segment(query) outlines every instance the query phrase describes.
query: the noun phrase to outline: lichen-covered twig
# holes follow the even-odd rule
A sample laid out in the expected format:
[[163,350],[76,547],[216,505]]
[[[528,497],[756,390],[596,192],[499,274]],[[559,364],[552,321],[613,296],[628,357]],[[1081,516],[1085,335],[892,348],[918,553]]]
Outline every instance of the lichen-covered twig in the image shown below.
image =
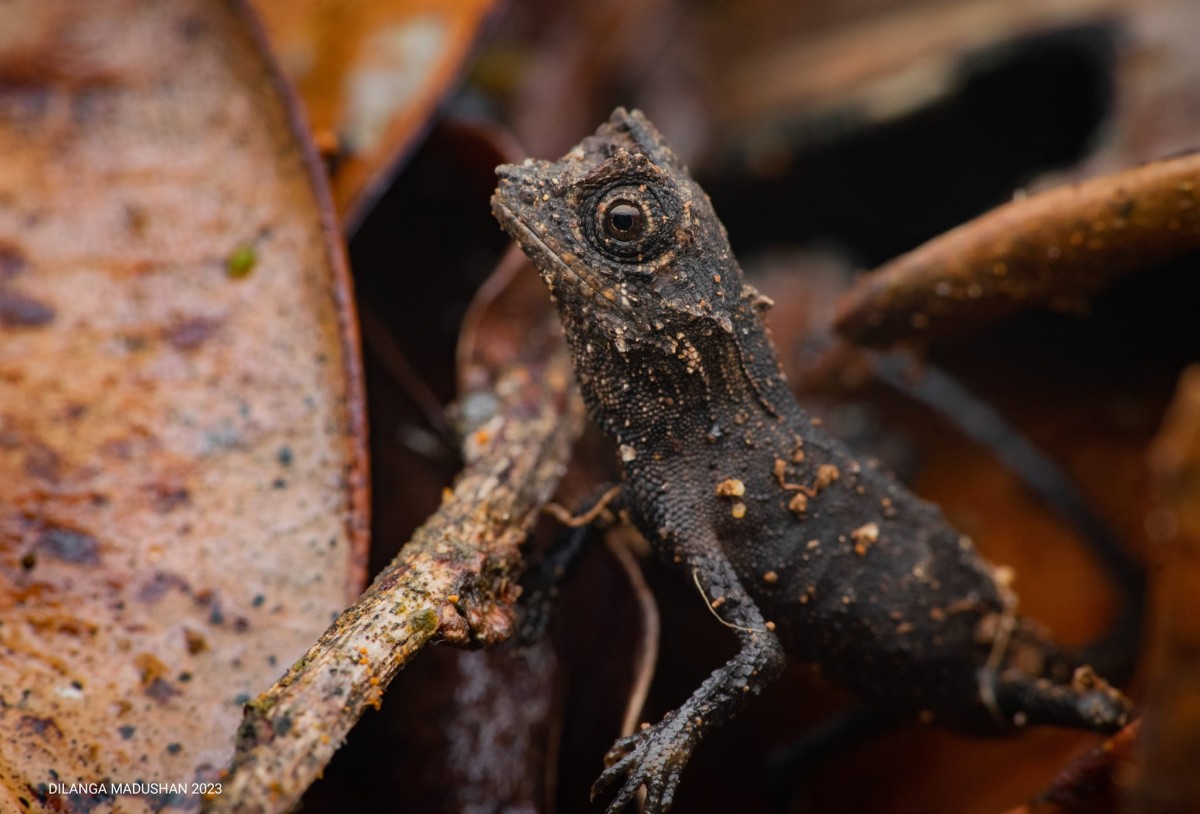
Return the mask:
[[238,736],[234,760],[222,794],[206,801],[206,812],[278,812],[290,810],[319,775],[366,707],[378,707],[385,687],[414,654],[434,639],[464,645],[497,643],[512,632],[520,562],[519,544],[557,485],[583,418],[561,341],[541,343],[531,358],[513,365],[500,375],[494,388],[495,406],[492,418],[470,434],[463,446],[467,465],[442,504],[364,594],[274,686],[249,704]]

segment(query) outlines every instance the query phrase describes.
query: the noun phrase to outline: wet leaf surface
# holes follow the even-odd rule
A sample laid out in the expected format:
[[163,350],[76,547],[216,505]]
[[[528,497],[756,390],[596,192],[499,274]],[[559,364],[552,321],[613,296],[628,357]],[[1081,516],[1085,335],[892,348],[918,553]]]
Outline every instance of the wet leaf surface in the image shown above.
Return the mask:
[[[289,98],[238,4],[188,0],[152,5],[114,0],[85,4],[39,1],[7,3],[0,49],[0,392],[0,604],[5,657],[0,663],[0,713],[7,736],[0,754],[0,809],[113,811],[111,796],[66,797],[48,790],[47,783],[213,780],[230,757],[243,702],[275,678],[359,590],[365,566],[366,486],[358,352],[345,268],[314,157],[297,131]],[[186,793],[121,796],[119,811],[145,811],[198,802]]]

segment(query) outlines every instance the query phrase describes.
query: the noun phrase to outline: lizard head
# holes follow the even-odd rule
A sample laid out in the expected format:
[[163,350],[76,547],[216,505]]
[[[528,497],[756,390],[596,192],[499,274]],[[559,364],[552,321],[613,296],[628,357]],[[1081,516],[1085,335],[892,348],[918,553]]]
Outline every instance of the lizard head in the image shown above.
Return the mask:
[[499,184],[491,202],[495,216],[536,265],[562,313],[582,332],[605,335],[620,351],[643,342],[671,348],[679,334],[733,332],[732,320],[743,282],[725,233],[707,197],[642,113],[618,108],[607,122],[557,162],[527,160],[521,164],[498,167]]

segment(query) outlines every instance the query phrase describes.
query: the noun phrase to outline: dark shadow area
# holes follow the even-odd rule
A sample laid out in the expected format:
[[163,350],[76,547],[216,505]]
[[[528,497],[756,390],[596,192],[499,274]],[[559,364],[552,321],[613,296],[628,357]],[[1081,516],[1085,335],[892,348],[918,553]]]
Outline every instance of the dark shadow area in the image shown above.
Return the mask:
[[876,265],[1000,203],[1039,172],[1075,163],[1087,152],[1112,108],[1116,29],[1105,24],[1058,29],[993,47],[962,60],[956,90],[936,103],[900,119],[869,127],[855,124],[853,110],[833,121],[784,124],[785,139],[797,149],[776,175],[754,176],[747,145],[734,145],[714,169],[699,179],[714,200],[738,253],[778,242],[800,244],[817,240],[841,244],[865,265]]

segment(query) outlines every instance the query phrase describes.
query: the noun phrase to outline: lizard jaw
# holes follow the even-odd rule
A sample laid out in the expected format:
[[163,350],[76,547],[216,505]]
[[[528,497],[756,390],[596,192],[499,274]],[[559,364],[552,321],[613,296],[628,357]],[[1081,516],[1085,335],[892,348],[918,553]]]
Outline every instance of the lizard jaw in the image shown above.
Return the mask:
[[[588,291],[591,296],[603,302],[605,307],[611,309],[621,307],[618,298],[611,288],[602,289],[596,285],[594,281],[582,275],[561,257],[532,229],[516,216],[515,212],[501,200],[502,193],[499,189],[493,198],[493,208],[506,230],[529,255],[535,253],[543,261],[535,263],[551,291],[554,291],[555,276],[572,278],[577,287]],[[555,275],[549,267],[556,269],[561,274]]]

